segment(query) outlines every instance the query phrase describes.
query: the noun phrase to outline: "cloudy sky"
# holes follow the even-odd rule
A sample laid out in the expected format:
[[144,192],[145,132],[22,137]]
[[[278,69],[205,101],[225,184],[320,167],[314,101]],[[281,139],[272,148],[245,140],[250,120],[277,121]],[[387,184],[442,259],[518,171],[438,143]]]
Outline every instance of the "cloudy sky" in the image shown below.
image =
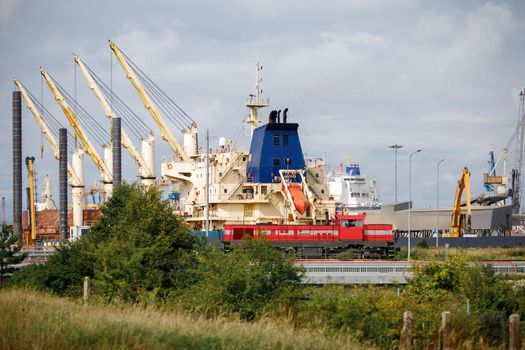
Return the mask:
[[[38,66],[43,66],[72,94],[108,130],[109,124],[81,76],[74,68],[72,53],[76,53],[108,83],[112,78],[114,89],[157,134],[157,162],[170,152],[117,63],[112,60],[106,39],[111,38],[197,122],[201,131],[209,126],[211,135],[233,137],[240,146],[248,147],[248,129],[241,124],[247,112],[243,101],[253,90],[255,63],[263,64],[263,91],[274,109],[290,108],[289,121],[299,122],[303,151],[312,156],[326,155],[333,168],[347,157],[361,165],[363,174],[378,181],[380,201],[391,202],[394,197],[394,153],[385,146],[396,143],[404,145],[399,154],[399,200],[408,200],[408,154],[418,148],[424,149],[413,158],[412,194],[417,207],[436,207],[436,164],[442,157],[446,159],[441,166],[441,205],[452,205],[457,178],[465,165],[472,169],[473,195],[483,192],[482,177],[487,168],[488,152],[492,150],[498,155],[513,133],[518,118],[519,92],[525,85],[525,1],[492,1],[345,0],[317,1],[304,0],[144,1],[138,2],[0,0],[0,113],[2,120],[0,162],[0,194],[6,197],[10,222],[12,197],[11,105],[12,77],[17,76],[66,127],[67,122],[46,88],[42,90]],[[56,190],[58,164],[24,104],[23,125],[23,154],[37,156],[36,167],[40,184],[48,173]],[[135,180],[133,165],[128,155],[124,154],[124,179]],[[94,166],[86,159],[87,182],[92,183],[97,179]],[[45,144],[43,160],[40,156],[40,143]],[[262,113],[265,120],[270,108]]]

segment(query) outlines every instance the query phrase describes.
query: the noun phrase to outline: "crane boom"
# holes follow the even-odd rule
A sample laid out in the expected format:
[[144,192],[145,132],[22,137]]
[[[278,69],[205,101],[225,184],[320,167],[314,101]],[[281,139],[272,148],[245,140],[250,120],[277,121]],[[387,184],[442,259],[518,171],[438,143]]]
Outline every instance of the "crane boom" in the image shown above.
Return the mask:
[[26,157],[25,162],[26,162],[26,166],[28,170],[29,190],[30,190],[29,199],[31,226],[30,234],[28,237],[27,243],[30,244],[36,239],[36,224],[35,199],[34,172],[33,163],[35,159],[34,157]]
[[[91,91],[92,91],[104,110],[106,117],[111,120],[115,117],[112,109],[100,90],[90,73],[88,69],[80,58],[74,53],[73,57],[81,71],[87,82]],[[139,174],[144,177],[152,177],[152,171],[148,167],[144,160],[133,144],[126,132],[122,128],[122,145],[126,148],[138,167]]]
[[85,153],[89,155],[95,165],[101,174],[101,178],[104,183],[112,183],[112,173],[100,157],[89,139],[81,127],[73,112],[56,86],[54,82],[44,68],[40,67],[40,71],[55,99],[59,104],[70,124],[74,129],[77,135],[80,139],[83,145]]
[[[18,88],[22,96],[26,103],[27,108],[30,110],[41,130],[50,144],[53,150],[55,159],[59,161],[59,147],[57,142],[44,120],[38,109],[30,97],[27,91],[23,85],[18,79],[14,79],[14,83]],[[67,166],[68,174],[70,177],[71,184],[73,187],[78,186],[83,186],[80,179],[73,169],[69,162],[68,162]]]
[[[450,233],[442,236],[446,237],[462,237],[465,231],[469,232],[471,228],[471,212],[470,189],[470,172],[468,168],[464,167],[460,178],[458,182],[452,215],[452,217]],[[466,218],[461,213],[461,200],[462,196],[464,189],[466,193],[466,203],[467,211]]]
[[189,162],[190,158],[173,135],[157,108],[144,88],[138,78],[122,53],[115,43],[109,40],[110,47],[121,66],[141,99],[146,109],[150,113],[160,130],[162,139],[168,142],[168,143],[177,157],[184,162]]

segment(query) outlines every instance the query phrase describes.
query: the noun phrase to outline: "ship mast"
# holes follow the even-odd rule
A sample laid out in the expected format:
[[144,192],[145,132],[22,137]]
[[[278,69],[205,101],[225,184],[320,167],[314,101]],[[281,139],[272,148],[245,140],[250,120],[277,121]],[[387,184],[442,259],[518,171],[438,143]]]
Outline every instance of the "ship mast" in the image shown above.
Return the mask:
[[258,127],[261,121],[258,117],[258,109],[270,106],[269,105],[269,99],[260,99],[262,94],[262,90],[260,87],[260,83],[262,82],[262,78],[260,77],[260,73],[263,67],[257,62],[256,69],[255,90],[255,94],[250,94],[245,104],[250,111],[245,122],[251,126],[251,135],[253,135],[253,130]]

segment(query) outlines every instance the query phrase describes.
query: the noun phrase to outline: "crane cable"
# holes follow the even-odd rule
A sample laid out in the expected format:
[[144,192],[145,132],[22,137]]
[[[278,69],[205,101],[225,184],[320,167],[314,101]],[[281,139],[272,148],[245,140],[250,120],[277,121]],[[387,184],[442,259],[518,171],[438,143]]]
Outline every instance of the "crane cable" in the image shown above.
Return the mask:
[[149,126],[142,121],[140,117],[135,114],[122,100],[120,97],[113,92],[111,82],[109,88],[93,70],[84,63],[84,64],[106,98],[110,98],[111,102],[111,110],[121,116],[124,123],[126,127],[130,129],[137,138],[142,139],[147,135],[153,133]]
[[148,91],[152,96],[159,109],[161,109],[169,120],[182,131],[186,130],[196,124],[194,120],[178,105],[145,73],[124,53],[121,51],[123,55],[129,63],[131,68]]

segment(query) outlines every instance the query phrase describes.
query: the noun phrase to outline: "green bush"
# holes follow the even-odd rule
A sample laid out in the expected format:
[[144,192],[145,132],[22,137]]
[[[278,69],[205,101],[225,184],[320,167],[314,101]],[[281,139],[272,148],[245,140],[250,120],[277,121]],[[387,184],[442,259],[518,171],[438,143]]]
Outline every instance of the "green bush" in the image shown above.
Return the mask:
[[199,258],[199,265],[192,271],[197,281],[194,285],[187,289],[181,297],[181,303],[185,308],[196,311],[207,316],[215,316],[220,314],[229,313],[239,315],[242,319],[251,320],[266,312],[274,311],[278,307],[291,305],[299,295],[302,268],[294,266],[292,259],[285,257],[283,253],[276,250],[267,242],[260,240],[250,240],[245,242],[243,246],[228,253],[212,248],[206,249]]
[[429,247],[427,241],[425,239],[421,239],[421,241],[420,239],[416,245],[417,248],[424,249],[428,249]]
[[57,253],[51,256],[46,264],[26,267],[14,274],[12,284],[19,286],[28,286],[40,290],[46,290],[61,295],[81,295],[82,281],[86,275],[93,279],[93,295],[108,301],[117,300],[128,302],[149,302],[161,300],[178,289],[186,288],[193,281],[189,269],[194,267],[196,263],[195,249],[199,242],[178,216],[174,215],[169,203],[161,200],[160,191],[135,184],[122,184],[116,188],[111,199],[102,206],[100,218],[92,227],[89,233],[76,242],[58,249]]

